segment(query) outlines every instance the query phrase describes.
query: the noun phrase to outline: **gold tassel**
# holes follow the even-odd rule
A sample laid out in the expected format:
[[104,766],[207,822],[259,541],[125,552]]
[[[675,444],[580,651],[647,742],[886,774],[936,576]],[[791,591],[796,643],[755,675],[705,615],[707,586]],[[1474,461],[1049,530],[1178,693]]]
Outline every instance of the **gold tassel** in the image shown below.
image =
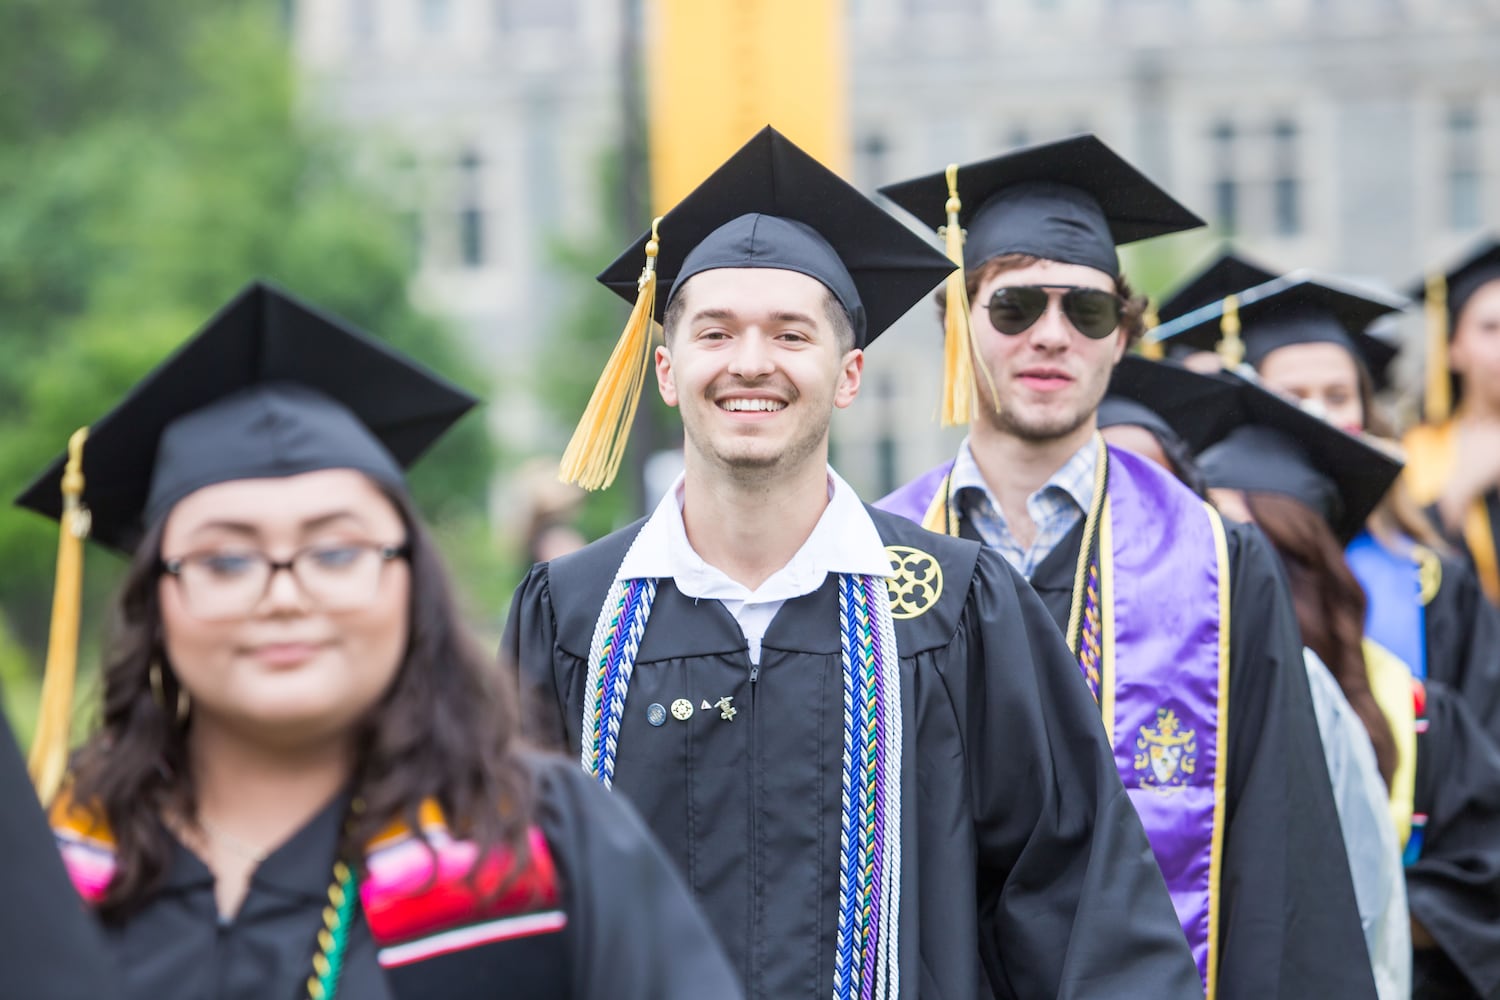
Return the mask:
[[1238,296],[1230,295],[1223,300],[1223,310],[1220,325],[1221,338],[1216,346],[1216,351],[1224,368],[1231,371],[1239,367],[1245,356],[1245,346],[1241,337],[1241,324],[1238,309]]
[[1447,282],[1443,274],[1434,274],[1426,281],[1425,304],[1427,341],[1426,345],[1424,411],[1425,421],[1435,424],[1445,422],[1451,414],[1451,386],[1449,368],[1449,338]]
[[654,316],[656,292],[656,259],[659,249],[659,217],[652,222],[651,237],[645,246],[646,261],[638,282],[638,297],[625,327],[596,385],[590,400],[560,463],[559,478],[588,490],[606,488],[614,481],[623,458],[647,371],[650,367],[652,342],[657,325]]
[[945,169],[949,195],[946,203],[947,223],[940,231],[945,240],[946,253],[957,268],[946,278],[944,329],[944,373],[940,417],[941,426],[960,426],[969,424],[975,412],[977,396],[974,374],[976,368],[984,374],[991,390],[991,398],[996,399],[993,383],[974,342],[963,252],[965,234],[959,223],[961,204],[957,188],[958,164],[951,164]]
[[1163,345],[1159,340],[1151,339],[1149,335],[1159,324],[1159,317],[1154,305],[1148,305],[1143,318],[1145,332],[1147,336],[1143,336],[1137,344],[1137,354],[1151,361],[1161,361],[1165,356],[1165,350]]
[[70,437],[67,461],[61,483],[63,503],[50,634],[37,728],[27,763],[31,779],[44,806],[52,800],[63,780],[66,770],[80,628],[84,542],[91,529],[90,513],[81,500],[84,487],[82,460],[89,429],[81,428]]

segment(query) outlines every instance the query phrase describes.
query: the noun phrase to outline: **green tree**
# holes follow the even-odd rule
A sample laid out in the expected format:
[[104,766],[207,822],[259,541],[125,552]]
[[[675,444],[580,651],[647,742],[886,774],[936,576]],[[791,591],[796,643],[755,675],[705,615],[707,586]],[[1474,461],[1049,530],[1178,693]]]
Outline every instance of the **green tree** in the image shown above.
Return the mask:
[[[263,277],[393,343],[483,396],[489,393],[455,338],[442,324],[412,308],[406,291],[415,262],[405,224],[354,170],[353,141],[311,118],[301,102],[276,4],[209,0],[186,4],[154,0],[0,0],[0,57],[12,86],[0,92],[0,404],[7,432],[0,438],[0,481],[13,497],[62,448],[71,430],[95,418],[251,278]],[[481,577],[493,568],[475,554],[495,455],[481,418],[472,415],[421,463],[412,480],[419,501],[447,535],[465,540],[464,566]],[[39,664],[50,606],[56,526],[13,510],[0,517],[0,603],[11,633]],[[89,553],[91,610],[114,575],[114,563]]]

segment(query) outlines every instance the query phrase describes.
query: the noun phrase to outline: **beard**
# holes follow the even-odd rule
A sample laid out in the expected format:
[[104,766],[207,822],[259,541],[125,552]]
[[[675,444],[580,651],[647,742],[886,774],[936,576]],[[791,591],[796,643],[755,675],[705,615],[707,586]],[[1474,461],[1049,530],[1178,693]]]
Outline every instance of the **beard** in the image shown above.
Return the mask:
[[1103,372],[1078,383],[1079,396],[1071,406],[1063,408],[1026,407],[1018,403],[1003,401],[996,407],[987,385],[979,387],[978,419],[999,433],[1016,438],[1029,444],[1044,444],[1071,435],[1093,418],[1106,392],[1113,369],[1112,365]]

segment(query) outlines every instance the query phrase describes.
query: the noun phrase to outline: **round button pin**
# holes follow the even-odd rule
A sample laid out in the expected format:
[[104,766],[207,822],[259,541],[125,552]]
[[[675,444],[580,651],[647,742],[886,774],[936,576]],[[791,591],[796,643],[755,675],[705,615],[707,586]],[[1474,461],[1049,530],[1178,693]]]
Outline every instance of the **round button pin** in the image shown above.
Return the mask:
[[665,708],[659,703],[653,703],[648,706],[646,714],[647,720],[652,726],[659,727],[665,723],[667,713]]
[[694,714],[694,707],[689,699],[681,698],[676,700],[672,703],[671,710],[673,717],[681,721],[686,721]]

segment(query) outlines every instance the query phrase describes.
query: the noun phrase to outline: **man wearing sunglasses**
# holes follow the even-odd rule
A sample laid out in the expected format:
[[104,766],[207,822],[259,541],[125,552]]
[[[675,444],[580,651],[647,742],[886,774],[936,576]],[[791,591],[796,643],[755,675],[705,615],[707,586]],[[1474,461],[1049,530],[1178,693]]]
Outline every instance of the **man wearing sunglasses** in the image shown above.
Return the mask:
[[944,419],[972,424],[957,456],[876,504],[941,532],[973,538],[999,550],[1030,581],[1068,640],[1114,745],[1117,769],[1148,832],[1209,997],[1372,997],[1375,990],[1302,660],[1297,622],[1273,552],[1255,529],[1226,522],[1171,476],[1127,452],[1105,447],[1095,417],[1117,362],[1143,332],[1144,299],[1134,295],[1119,266],[1115,245],[1200,226],[1198,219],[1093,136],[1084,135],[887,187],[882,192],[933,226],[963,227],[964,279],[951,279],[943,303],[948,334]]

